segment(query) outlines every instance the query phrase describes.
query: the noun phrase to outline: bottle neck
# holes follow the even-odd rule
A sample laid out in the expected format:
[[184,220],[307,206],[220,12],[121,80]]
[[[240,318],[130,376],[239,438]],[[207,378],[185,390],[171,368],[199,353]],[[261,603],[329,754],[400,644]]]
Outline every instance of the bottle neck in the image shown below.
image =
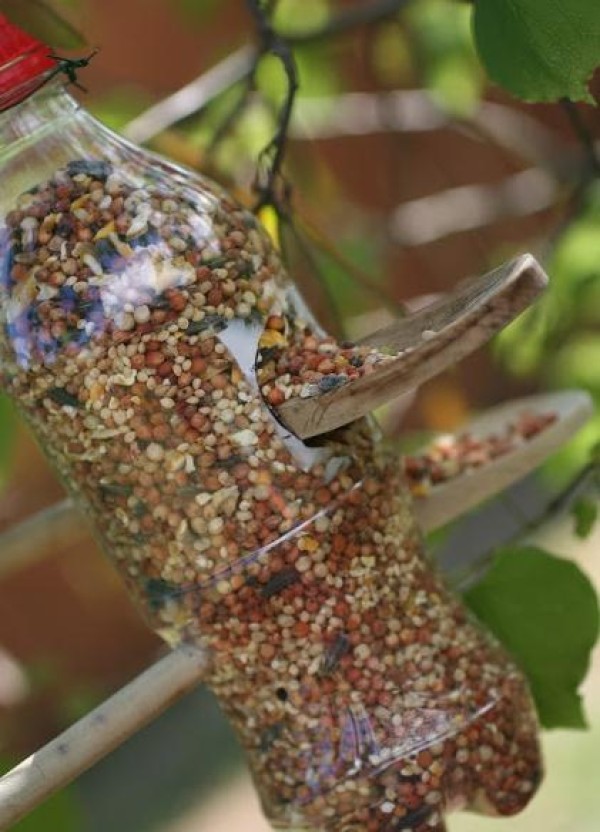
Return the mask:
[[123,145],[122,140],[95,120],[69,93],[60,79],[53,79],[48,84],[5,112],[0,113],[0,164],[3,186],[0,190],[0,215],[9,210],[18,195],[45,180],[57,170],[74,160],[113,157]]
[[9,109],[0,112],[0,153],[4,154],[6,150],[16,144],[29,143],[36,140],[38,133],[75,114],[79,108],[78,104],[66,90],[61,80],[55,79],[44,86],[40,87]]

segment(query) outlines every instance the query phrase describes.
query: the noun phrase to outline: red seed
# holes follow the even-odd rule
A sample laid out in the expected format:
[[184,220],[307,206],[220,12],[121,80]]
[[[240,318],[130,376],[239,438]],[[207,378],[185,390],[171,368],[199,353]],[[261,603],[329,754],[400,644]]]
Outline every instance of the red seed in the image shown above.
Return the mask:
[[269,392],[267,398],[270,405],[277,407],[281,405],[285,400],[285,395],[283,391],[277,387],[273,387]]
[[146,366],[153,368],[159,367],[163,362],[164,358],[162,353],[157,351],[150,351],[145,353]]

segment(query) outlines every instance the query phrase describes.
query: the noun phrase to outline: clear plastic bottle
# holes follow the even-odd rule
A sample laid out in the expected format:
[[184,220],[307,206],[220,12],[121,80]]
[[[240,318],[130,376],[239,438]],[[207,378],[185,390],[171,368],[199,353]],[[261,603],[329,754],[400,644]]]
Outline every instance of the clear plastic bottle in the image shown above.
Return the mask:
[[[0,168],[0,376],[78,505],[89,515],[100,539],[153,628],[172,644],[189,639],[210,649],[215,660],[209,680],[245,747],[266,814],[276,828],[368,832],[445,830],[444,813],[458,807],[509,815],[525,806],[542,776],[535,715],[525,681],[498,645],[474,623],[428,562],[398,461],[382,452],[374,426],[362,420],[310,448],[288,433],[260,391],[256,368],[297,339],[314,333],[324,357],[337,347],[322,336],[281,265],[276,250],[253,216],[213,182],[125,142],[86,113],[56,79],[43,84],[53,67],[39,43],[15,41],[15,28],[0,17]],[[29,64],[15,81],[14,68],[25,54]]]

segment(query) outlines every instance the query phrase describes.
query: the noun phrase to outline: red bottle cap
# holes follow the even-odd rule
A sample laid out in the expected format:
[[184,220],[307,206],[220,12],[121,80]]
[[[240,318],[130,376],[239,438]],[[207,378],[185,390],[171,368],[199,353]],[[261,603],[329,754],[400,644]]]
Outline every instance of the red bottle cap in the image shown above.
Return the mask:
[[48,46],[37,40],[10,22],[4,15],[0,14],[0,110],[3,110],[24,98],[43,81],[43,75],[49,70],[56,65],[56,60],[49,56],[51,51]]

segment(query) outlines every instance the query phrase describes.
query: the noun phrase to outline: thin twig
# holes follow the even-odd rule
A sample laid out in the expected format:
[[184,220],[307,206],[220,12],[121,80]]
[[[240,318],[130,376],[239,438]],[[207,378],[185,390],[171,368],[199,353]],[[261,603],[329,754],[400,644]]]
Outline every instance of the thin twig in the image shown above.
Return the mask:
[[405,315],[407,311],[404,304],[389,294],[384,285],[380,284],[367,273],[359,267],[338,248],[332,242],[320,229],[317,225],[309,220],[304,212],[301,212],[299,223],[315,247],[341,267],[355,283],[385,303],[387,307],[392,307],[400,318]]
[[208,655],[205,651],[187,646],[170,653],[57,737],[0,779],[0,832],[6,830],[53,794],[71,782],[83,772],[124,742],[128,738],[202,681],[209,667]]
[[199,77],[139,115],[126,126],[124,133],[126,137],[135,142],[142,143],[147,141],[164,130],[201,109],[210,101],[249,75],[256,64],[257,54],[255,47],[251,45],[246,45],[232,53]]
[[293,52],[288,42],[276,32],[271,23],[269,6],[263,6],[262,0],[247,0],[250,11],[256,23],[260,45],[261,55],[271,54],[280,61],[284,70],[287,82],[286,94],[278,115],[276,132],[267,146],[260,154],[253,189],[257,195],[256,212],[269,204],[279,210],[284,206],[290,197],[287,185],[282,178],[281,171],[286,149],[289,128],[295,99],[299,83],[296,63]]
[[255,84],[255,66],[243,83],[243,88],[239,97],[225,117],[219,125],[214,131],[209,143],[204,150],[204,162],[208,165],[218,146],[232,129],[242,116],[247,108],[253,88]]
[[292,274],[294,272],[291,254],[287,245],[285,230],[287,230],[294,241],[298,251],[305,262],[310,273],[315,276],[319,289],[323,294],[334,326],[333,334],[344,336],[344,325],[337,308],[334,295],[328,281],[323,276],[322,269],[315,252],[298,228],[297,224],[291,216],[283,216],[279,218],[281,223],[279,235],[283,261]]

